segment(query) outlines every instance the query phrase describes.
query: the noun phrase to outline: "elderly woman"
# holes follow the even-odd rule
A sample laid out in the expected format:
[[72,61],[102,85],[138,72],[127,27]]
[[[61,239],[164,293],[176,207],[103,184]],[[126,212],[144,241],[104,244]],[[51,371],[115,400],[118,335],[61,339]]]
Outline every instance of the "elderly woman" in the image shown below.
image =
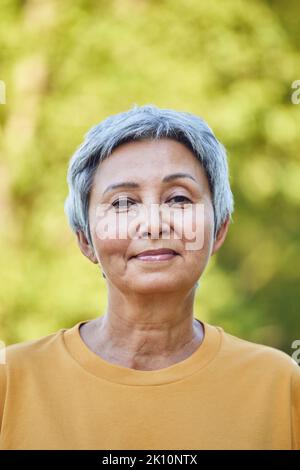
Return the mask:
[[225,151],[203,119],[188,113],[159,108],[153,105],[135,106],[126,112],[111,116],[90,130],[84,142],[72,157],[68,172],[69,194],[64,207],[82,253],[100,268],[106,280],[108,295],[105,314],[77,324],[36,340],[9,346],[6,352],[6,363],[0,366],[0,449],[300,449],[300,371],[296,363],[286,354],[276,349],[242,340],[227,333],[222,328],[197,319],[193,308],[198,281],[212,256],[223,245],[232,216],[233,206]]

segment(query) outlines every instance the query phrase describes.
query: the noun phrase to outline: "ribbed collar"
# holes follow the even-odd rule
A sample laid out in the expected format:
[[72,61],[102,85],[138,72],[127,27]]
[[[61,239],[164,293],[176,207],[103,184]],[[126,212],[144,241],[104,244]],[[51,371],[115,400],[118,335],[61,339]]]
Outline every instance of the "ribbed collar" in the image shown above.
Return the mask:
[[135,385],[146,386],[166,384],[181,380],[191,375],[207,366],[215,357],[220,349],[223,332],[222,328],[218,326],[213,326],[205,322],[201,322],[204,327],[204,338],[200,346],[188,357],[184,360],[162,369],[147,371],[143,371],[129,368],[111,363],[105,360],[89,349],[82,339],[79,331],[80,325],[92,320],[86,320],[78,323],[74,326],[68,329],[63,330],[63,337],[66,348],[73,358],[86,370],[97,377],[116,383],[126,385]]

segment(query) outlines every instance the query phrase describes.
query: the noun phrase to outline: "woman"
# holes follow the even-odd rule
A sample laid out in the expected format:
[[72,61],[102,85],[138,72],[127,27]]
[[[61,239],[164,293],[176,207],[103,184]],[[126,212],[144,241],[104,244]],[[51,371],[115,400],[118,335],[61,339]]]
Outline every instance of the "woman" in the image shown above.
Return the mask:
[[193,306],[197,284],[210,258],[224,243],[233,212],[233,203],[225,151],[205,122],[192,114],[161,109],[153,105],[135,106],[129,111],[112,116],[90,130],[84,142],[71,159],[68,175],[69,194],[64,208],[82,253],[101,268],[107,284],[108,300],[105,314],[39,339],[7,347],[7,362],[0,367],[0,449],[300,449],[300,373],[297,364],[286,354],[273,348],[248,342],[226,333],[222,328],[194,318]]

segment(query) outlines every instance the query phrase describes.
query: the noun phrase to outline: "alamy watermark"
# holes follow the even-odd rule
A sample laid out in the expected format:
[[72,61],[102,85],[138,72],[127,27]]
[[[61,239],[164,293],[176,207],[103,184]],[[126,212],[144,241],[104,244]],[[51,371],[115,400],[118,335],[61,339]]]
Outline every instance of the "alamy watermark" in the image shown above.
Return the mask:
[[291,88],[296,90],[292,93],[291,98],[292,103],[296,105],[300,104],[300,80],[296,80],[291,84]]
[[300,339],[298,340],[294,340],[291,346],[292,349],[295,349],[294,353],[292,354],[292,358],[299,366],[300,364]]
[[[123,206],[117,210],[110,204],[106,203],[96,205],[95,214],[96,218],[95,231],[98,238],[102,240],[108,239],[112,240],[117,239],[137,239],[141,238],[141,233],[147,233],[147,239],[150,232],[150,239],[179,239],[184,240],[186,250],[199,250],[203,248],[204,242],[204,218],[205,212],[203,203],[191,204],[189,203],[177,208],[171,207],[167,204],[151,204],[149,207],[142,204],[136,204],[132,207]],[[173,226],[172,233],[174,233],[174,237],[171,236],[171,226]]]

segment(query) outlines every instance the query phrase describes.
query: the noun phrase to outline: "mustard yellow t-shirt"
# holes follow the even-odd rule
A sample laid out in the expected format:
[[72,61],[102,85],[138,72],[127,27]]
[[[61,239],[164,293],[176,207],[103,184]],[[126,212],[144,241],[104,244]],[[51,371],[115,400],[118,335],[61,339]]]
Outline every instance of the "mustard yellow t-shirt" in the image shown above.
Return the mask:
[[84,343],[79,333],[80,322],[70,329],[63,329],[37,340],[8,346],[6,353],[6,364],[0,365],[0,449],[148,449],[170,450],[203,449],[300,449],[300,368],[288,355],[276,349],[248,342],[226,333],[221,327],[204,323],[205,335],[203,342],[195,352],[183,361],[156,371],[140,371],[109,363],[92,352]]

